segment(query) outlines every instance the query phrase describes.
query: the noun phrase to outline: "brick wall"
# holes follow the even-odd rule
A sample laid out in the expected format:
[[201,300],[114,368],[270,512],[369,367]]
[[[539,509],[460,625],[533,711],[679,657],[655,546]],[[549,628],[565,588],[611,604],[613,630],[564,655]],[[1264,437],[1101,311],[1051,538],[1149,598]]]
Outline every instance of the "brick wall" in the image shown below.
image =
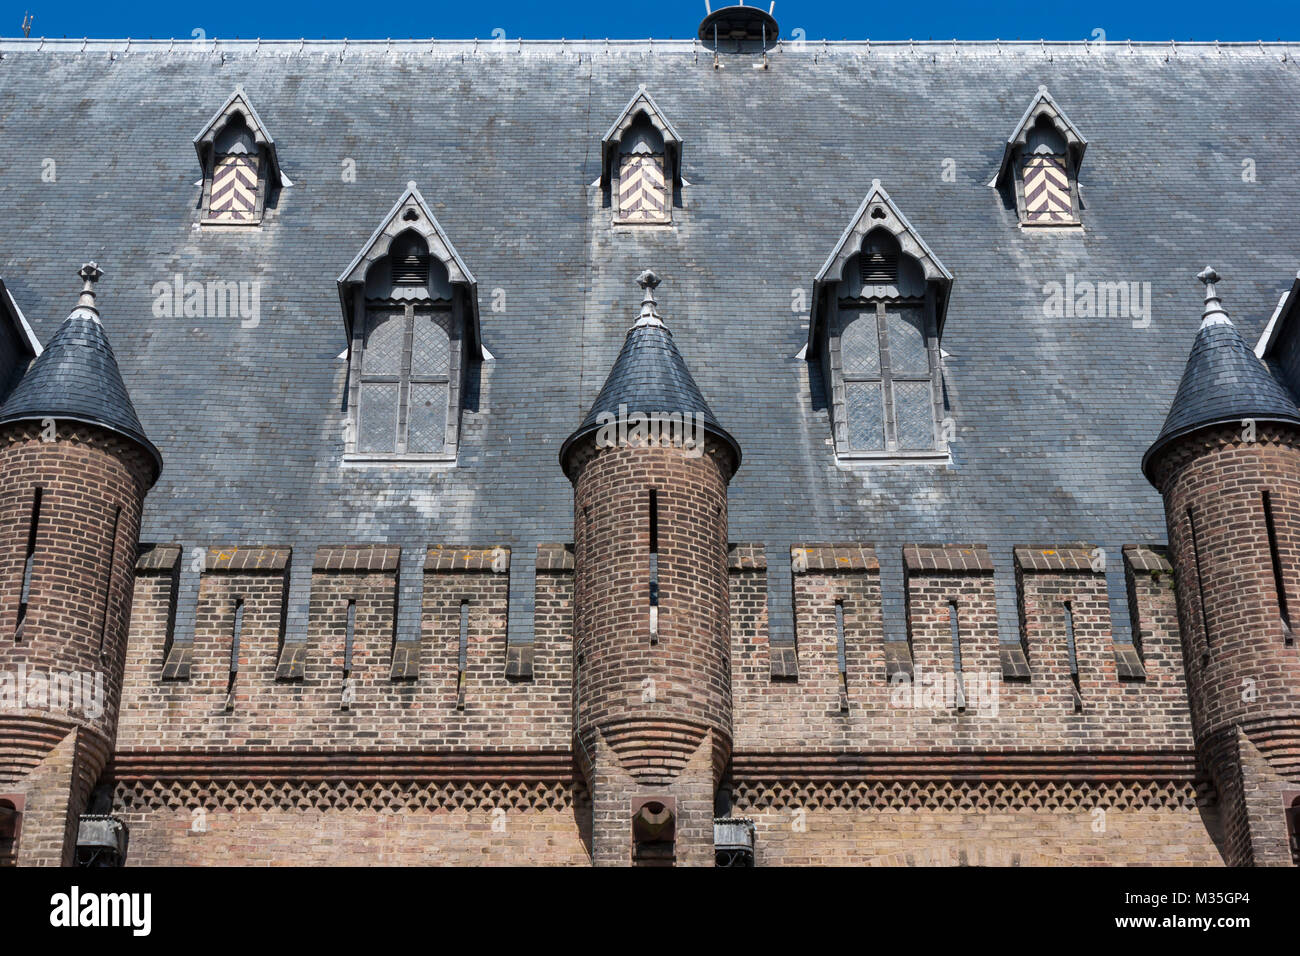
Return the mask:
[[[93,426],[58,421],[54,441],[43,441],[40,423],[9,425],[0,430],[0,641],[0,790],[26,797],[17,860],[26,865],[56,865],[71,862],[78,818],[107,760],[116,734],[132,593],[136,543],[143,496],[152,478],[153,465],[136,445]],[[33,515],[38,513],[26,610],[20,611]],[[40,489],[39,512],[34,511],[35,490]]]
[[[103,674],[104,710],[98,718],[74,719],[112,742],[120,695],[140,512],[149,467],[136,447],[96,428],[63,423],[54,442],[41,442],[39,427],[6,426],[0,442],[0,559],[0,672],[11,672],[21,666],[45,672]],[[35,491],[39,487],[41,495],[28,603],[20,640],[16,634]]]
[[[493,572],[491,557],[466,562],[463,554],[490,555],[492,549],[430,549],[425,574],[421,633],[413,679],[392,678],[397,567],[343,569],[315,555],[306,644],[281,650],[288,549],[225,548],[209,551],[209,567],[202,575],[193,637],[193,661],[189,680],[164,680],[162,664],[166,635],[163,609],[168,586],[163,579],[142,578],[136,594],[144,611],[133,626],[125,717],[118,748],[127,753],[161,748],[189,751],[201,748],[276,751],[475,747],[489,750],[568,749],[569,721],[567,636],[542,629],[535,642],[535,680],[508,680],[505,674],[509,567]],[[468,669],[463,710],[456,708],[460,600],[469,601]],[[235,602],[244,601],[240,661],[232,710],[225,711]],[[348,601],[355,601],[353,659],[348,706],[344,709],[344,657]],[[217,553],[247,553],[264,565],[258,569],[215,565]],[[277,680],[278,666],[290,651],[301,656],[302,677]]]
[[[1300,782],[1300,651],[1284,627],[1281,596],[1289,608],[1300,608],[1300,445],[1293,430],[1260,425],[1252,442],[1244,440],[1243,428],[1227,427],[1203,431],[1183,440],[1156,463],[1155,481],[1164,496],[1180,614],[1185,626],[1184,656],[1198,746],[1223,796],[1230,862],[1290,866],[1283,793]],[[1276,536],[1281,586],[1276,581],[1263,500],[1264,492],[1269,496]]]
[[916,806],[890,806],[852,805],[847,788],[837,795],[832,788],[802,788],[781,793],[769,786],[742,793],[734,811],[756,822],[756,865],[987,866],[1048,866],[1115,865],[1218,866],[1223,861],[1215,839],[1219,826],[1214,808],[1197,806],[1193,791],[1185,785],[1166,785],[1144,795],[1132,789],[1092,792],[1066,806],[1044,808],[979,805],[979,800],[957,788],[928,797],[909,795]]
[[[712,861],[712,798],[731,749],[731,674],[728,615],[726,487],[731,465],[711,454],[695,457],[676,447],[619,447],[598,450],[584,459],[575,477],[575,684],[579,762],[592,787],[594,860],[599,864],[624,865],[645,858],[632,852],[632,800],[663,796],[675,800],[677,828],[673,857],[678,864],[697,865]],[[657,631],[651,599],[652,561],[657,562]]]
[[206,865],[218,860],[227,865],[584,865],[589,864],[590,804],[580,783],[379,784],[333,783],[308,786],[291,783],[149,783],[118,786],[114,809],[132,832],[128,865]]
[[[905,550],[908,641],[885,642],[881,617],[878,563],[872,548],[862,545],[800,545],[793,549],[798,678],[775,679],[764,664],[770,653],[764,606],[743,595],[756,585],[757,571],[733,572],[732,580],[741,584],[732,599],[736,752],[748,754],[797,753],[872,750],[940,753],[970,748],[1087,754],[1091,751],[1191,752],[1191,739],[1170,590],[1139,571],[1136,599],[1144,629],[1145,680],[1122,680],[1118,673],[1103,575],[1087,570],[1031,570],[1021,577],[1020,595],[1025,625],[1027,679],[1004,679],[1004,654],[1022,645],[1000,643],[991,556],[981,547],[909,548]],[[1073,603],[1085,706],[1080,713],[1073,709],[1061,601]],[[958,711],[949,606],[956,600],[967,709]],[[841,605],[845,637],[847,711],[841,702],[835,602]]]

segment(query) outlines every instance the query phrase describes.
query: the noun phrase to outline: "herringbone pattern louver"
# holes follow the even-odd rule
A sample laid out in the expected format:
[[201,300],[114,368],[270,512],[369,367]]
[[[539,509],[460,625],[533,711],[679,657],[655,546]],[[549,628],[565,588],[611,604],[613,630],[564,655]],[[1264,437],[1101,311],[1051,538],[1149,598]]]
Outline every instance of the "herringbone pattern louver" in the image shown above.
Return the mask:
[[1064,156],[1037,154],[1026,157],[1023,172],[1025,199],[1026,221],[1033,223],[1069,223],[1074,221],[1069,183]]
[[655,223],[668,221],[667,192],[664,170],[664,158],[663,154],[639,153],[627,153],[622,155],[620,162],[619,189],[619,210],[621,220],[627,222],[646,222]]
[[258,163],[256,155],[228,154],[217,157],[213,177],[209,214],[211,219],[223,221],[244,222],[253,220],[256,215],[258,180]]

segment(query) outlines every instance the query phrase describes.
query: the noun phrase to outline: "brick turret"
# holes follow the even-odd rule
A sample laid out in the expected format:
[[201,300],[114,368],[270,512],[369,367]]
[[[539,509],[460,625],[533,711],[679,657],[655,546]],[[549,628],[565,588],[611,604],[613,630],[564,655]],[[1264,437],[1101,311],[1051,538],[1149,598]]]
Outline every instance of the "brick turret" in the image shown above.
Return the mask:
[[670,863],[713,864],[713,801],[732,746],[727,571],[727,485],[741,459],[738,444],[715,420],[657,311],[654,293],[659,278],[646,271],[638,280],[645,292],[642,310],[587,418],[561,449],[561,465],[575,486],[575,746],[593,801],[593,856],[597,864]]
[[1219,277],[1209,268],[1199,275],[1207,289],[1204,317],[1163,431],[1144,457],[1144,471],[1163,496],[1175,572],[1190,706],[1199,758],[1217,786],[1225,827],[1224,857],[1234,865],[1286,865],[1292,862],[1286,811],[1300,789],[1300,665],[1292,617],[1300,608],[1300,411],[1289,394],[1244,342],[1221,305],[1214,286]]
[[18,864],[67,865],[73,858],[77,822],[115,742],[142,503],[161,470],[161,458],[140,427],[101,323],[92,288],[102,273],[92,262],[80,271],[85,284],[79,302],[0,409],[0,799],[21,810],[21,835],[15,850]]

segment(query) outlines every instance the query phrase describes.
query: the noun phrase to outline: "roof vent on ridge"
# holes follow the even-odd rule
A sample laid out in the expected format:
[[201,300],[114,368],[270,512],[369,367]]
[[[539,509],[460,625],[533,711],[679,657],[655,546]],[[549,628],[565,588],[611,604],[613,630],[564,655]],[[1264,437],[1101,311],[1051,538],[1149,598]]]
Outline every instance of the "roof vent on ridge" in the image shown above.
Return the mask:
[[701,22],[698,31],[698,38],[708,47],[716,52],[722,44],[735,44],[728,46],[728,52],[739,52],[756,45],[758,50],[764,50],[779,38],[779,27],[772,13],[775,5],[773,1],[766,12],[756,6],[746,6],[742,0],[737,5],[722,7],[716,11],[711,10],[709,0],[705,0],[706,16]]

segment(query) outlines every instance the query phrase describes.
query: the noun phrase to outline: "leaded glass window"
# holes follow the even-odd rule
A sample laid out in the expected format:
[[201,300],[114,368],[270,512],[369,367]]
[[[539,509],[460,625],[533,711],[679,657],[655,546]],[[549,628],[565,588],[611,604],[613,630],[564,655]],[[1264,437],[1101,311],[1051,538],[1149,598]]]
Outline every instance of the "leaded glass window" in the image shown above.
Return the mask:
[[377,305],[367,309],[365,334],[361,344],[359,404],[357,411],[356,452],[369,454],[441,455],[447,442],[452,351],[449,310],[410,305],[398,307]]
[[925,302],[892,299],[840,303],[839,368],[843,389],[843,429],[838,434],[848,453],[919,452],[936,450],[935,382],[935,345]]

